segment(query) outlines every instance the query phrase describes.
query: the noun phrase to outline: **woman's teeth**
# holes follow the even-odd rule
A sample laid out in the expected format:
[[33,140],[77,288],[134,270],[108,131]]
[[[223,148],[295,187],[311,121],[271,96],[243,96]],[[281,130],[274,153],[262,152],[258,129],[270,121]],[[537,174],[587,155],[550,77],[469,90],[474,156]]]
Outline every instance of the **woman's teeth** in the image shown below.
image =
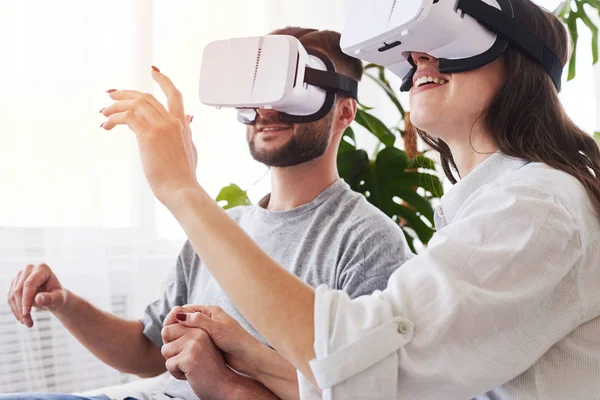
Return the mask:
[[425,84],[429,83],[433,83],[441,85],[446,84],[448,81],[444,79],[435,78],[430,76],[422,76],[415,81],[415,85],[417,88]]

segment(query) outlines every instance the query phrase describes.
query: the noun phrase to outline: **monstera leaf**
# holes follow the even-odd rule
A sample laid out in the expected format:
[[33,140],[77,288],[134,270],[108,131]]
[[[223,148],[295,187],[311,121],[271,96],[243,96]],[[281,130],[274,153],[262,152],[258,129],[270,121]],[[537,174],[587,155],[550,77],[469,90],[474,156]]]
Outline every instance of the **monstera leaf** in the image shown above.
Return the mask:
[[219,194],[216,199],[217,202],[226,202],[226,204],[222,206],[225,209],[233,208],[234,207],[244,205],[250,205],[251,203],[247,195],[247,192],[243,190],[238,186],[234,184],[229,185],[229,186],[222,188]]
[[358,109],[355,118],[355,122],[363,126],[371,133],[379,139],[386,147],[393,146],[395,142],[396,137],[388,127],[380,120],[374,116],[368,113],[362,109]]
[[599,30],[587,13],[593,10],[600,16],[600,0],[564,0],[553,13],[565,23],[570,35],[572,42],[572,49],[569,63],[568,76],[568,80],[574,79],[576,72],[576,60],[578,47],[577,46],[579,35],[577,21],[579,20],[591,31],[592,35],[591,51],[594,65],[598,61],[599,57],[598,52],[598,42]]
[[[443,193],[443,188],[439,178],[435,175],[419,171],[419,168],[435,170],[435,162],[421,155],[415,159],[409,160],[405,152],[395,147],[386,147],[378,152],[374,160],[370,160],[365,150],[357,149],[355,143],[354,132],[349,128],[344,134],[337,161],[340,175],[349,184],[353,190],[363,194],[369,202],[400,224],[412,250],[415,251],[413,243],[417,237],[425,245],[434,233],[433,210],[429,198],[440,197]],[[419,194],[418,190],[425,192],[425,196]]]
[[[405,114],[405,110],[400,101],[397,95],[399,88],[394,89],[386,77],[385,72],[385,68],[379,65],[370,63],[372,64],[367,64],[364,68],[365,72],[365,76],[369,78],[382,88],[385,93],[395,106],[397,109],[401,117],[403,118]],[[373,75],[372,71],[377,72]]]

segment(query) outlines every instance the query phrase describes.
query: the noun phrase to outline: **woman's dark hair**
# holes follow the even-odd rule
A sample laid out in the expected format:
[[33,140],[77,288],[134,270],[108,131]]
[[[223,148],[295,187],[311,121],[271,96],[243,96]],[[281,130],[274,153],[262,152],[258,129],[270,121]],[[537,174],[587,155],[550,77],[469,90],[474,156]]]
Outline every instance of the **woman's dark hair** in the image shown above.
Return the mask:
[[[594,201],[598,212],[600,212],[600,148],[593,138],[580,129],[566,114],[560,102],[554,85],[549,75],[535,62],[510,45],[503,56],[507,74],[505,84],[493,98],[481,117],[484,128],[492,141],[503,154],[533,162],[541,162],[571,175],[580,181]],[[566,30],[560,20],[552,14],[540,8],[529,0],[511,0],[516,19],[554,51],[565,65],[568,59],[568,36]],[[444,172],[453,184],[457,181],[452,171],[458,171],[448,145],[440,139],[419,130],[419,134],[424,141],[441,155],[441,162]]]

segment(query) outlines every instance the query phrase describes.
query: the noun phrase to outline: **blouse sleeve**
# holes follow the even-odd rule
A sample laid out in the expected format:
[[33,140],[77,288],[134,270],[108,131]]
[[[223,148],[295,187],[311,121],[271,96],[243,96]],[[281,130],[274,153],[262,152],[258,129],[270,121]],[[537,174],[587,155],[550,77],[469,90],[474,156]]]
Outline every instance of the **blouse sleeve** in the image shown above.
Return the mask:
[[432,240],[427,251],[406,263],[392,275],[385,290],[351,300],[345,293],[322,286],[317,289],[315,305],[315,359],[311,361],[311,367],[324,399],[422,398],[470,398],[513,379],[531,366],[552,346],[583,322],[578,286],[578,262],[582,252],[576,223],[561,203],[550,194],[532,187],[495,185],[487,188],[465,204],[452,224],[439,231]]

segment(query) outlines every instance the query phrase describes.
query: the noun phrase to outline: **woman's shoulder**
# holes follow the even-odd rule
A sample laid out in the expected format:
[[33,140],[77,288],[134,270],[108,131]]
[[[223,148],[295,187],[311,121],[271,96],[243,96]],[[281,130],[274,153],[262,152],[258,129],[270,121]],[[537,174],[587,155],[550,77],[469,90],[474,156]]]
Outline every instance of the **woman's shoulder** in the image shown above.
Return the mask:
[[514,189],[513,192],[526,191],[536,191],[555,200],[557,207],[563,208],[583,230],[598,235],[600,234],[600,210],[594,204],[587,190],[579,180],[566,172],[554,168],[543,163],[531,162],[505,176],[501,181],[496,183],[501,187],[507,189]]
[[578,207],[590,201],[589,197],[585,188],[579,180],[575,177],[566,172],[557,169],[543,163],[535,162],[531,162],[505,176],[498,184],[504,187],[528,187],[538,190],[554,197],[563,203],[567,208]]

